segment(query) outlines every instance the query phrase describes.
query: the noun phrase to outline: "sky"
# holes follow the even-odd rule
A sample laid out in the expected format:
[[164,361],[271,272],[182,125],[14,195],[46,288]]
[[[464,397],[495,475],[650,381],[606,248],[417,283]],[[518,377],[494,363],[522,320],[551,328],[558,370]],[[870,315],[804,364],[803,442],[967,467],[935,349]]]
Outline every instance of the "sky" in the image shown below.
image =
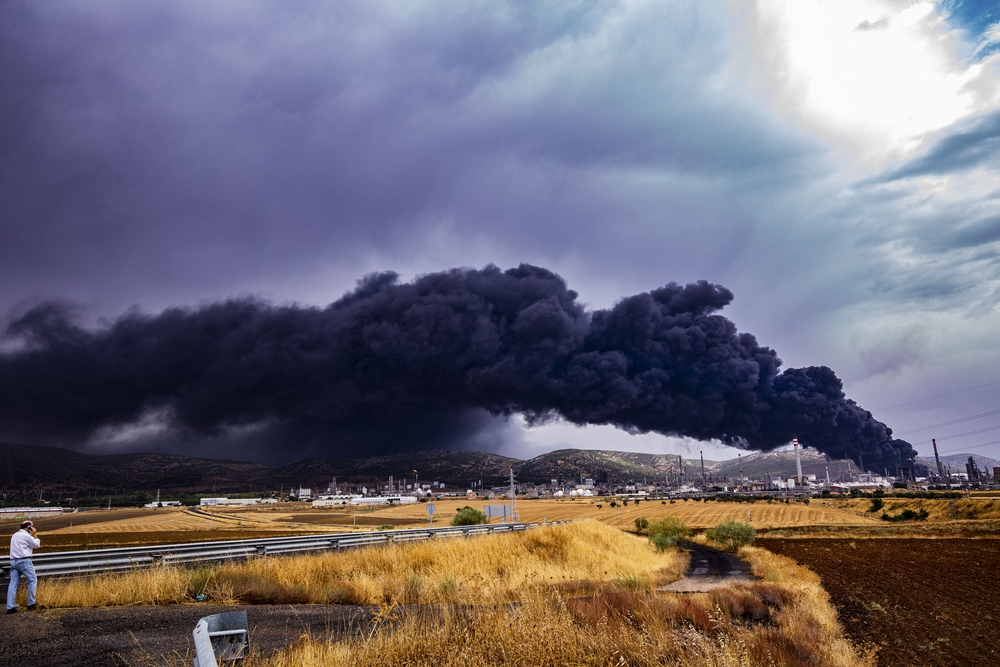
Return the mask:
[[[1000,456],[1000,399],[1000,12],[992,2],[823,0],[460,2],[149,2],[11,0],[0,5],[0,308],[7,321],[46,300],[68,304],[83,323],[98,328],[127,312],[157,313],[171,306],[194,307],[241,295],[319,307],[338,299],[368,272],[396,270],[405,280],[451,267],[539,265],[558,273],[590,308],[607,308],[626,295],[705,278],[736,294],[723,314],[778,352],[786,367],[828,365],[843,379],[846,392],[926,456],[935,436],[941,451]],[[466,446],[525,458],[563,446],[727,458],[737,452],[722,445],[557,422],[531,427],[517,415],[471,436]],[[141,448],[144,441],[105,434],[83,444],[94,452]]]

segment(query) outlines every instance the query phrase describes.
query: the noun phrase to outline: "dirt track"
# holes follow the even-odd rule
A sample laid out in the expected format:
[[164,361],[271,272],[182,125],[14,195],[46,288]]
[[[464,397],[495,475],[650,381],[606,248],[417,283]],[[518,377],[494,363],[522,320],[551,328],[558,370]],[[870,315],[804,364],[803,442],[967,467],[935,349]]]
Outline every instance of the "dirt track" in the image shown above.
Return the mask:
[[735,583],[754,581],[750,573],[749,565],[734,555],[691,542],[686,542],[681,545],[690,553],[691,559],[688,570],[683,578],[659,589],[663,591],[688,593],[693,592],[702,592]]
[[250,606],[187,605],[48,610],[33,613],[22,610],[12,615],[0,615],[0,634],[3,638],[0,654],[2,664],[37,667],[118,666],[189,664],[194,655],[191,633],[200,617],[225,611],[247,610],[251,648],[265,652],[288,646],[304,634],[315,636],[342,636],[367,624],[372,612],[369,607],[306,605]]

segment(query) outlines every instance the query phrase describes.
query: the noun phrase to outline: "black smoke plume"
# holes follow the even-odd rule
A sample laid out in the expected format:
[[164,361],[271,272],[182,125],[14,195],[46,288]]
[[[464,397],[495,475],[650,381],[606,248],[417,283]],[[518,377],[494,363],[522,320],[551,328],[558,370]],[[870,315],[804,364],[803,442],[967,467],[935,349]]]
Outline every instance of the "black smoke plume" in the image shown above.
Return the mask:
[[400,283],[395,273],[370,274],[351,292],[325,308],[273,305],[253,299],[236,299],[195,309],[171,309],[154,316],[130,313],[96,332],[78,326],[61,306],[41,305],[11,320],[4,334],[19,345],[0,357],[0,430],[7,438],[43,442],[82,442],[102,429],[160,415],[174,433],[218,437],[242,428],[265,428],[274,458],[291,458],[306,451],[335,456],[457,446],[484,427],[484,410],[495,415],[521,414],[535,424],[558,416],[577,424],[611,424],[626,430],[713,439],[742,448],[766,450],[788,443],[793,437],[835,458],[852,457],[880,470],[915,455],[907,442],[891,439],[891,430],[844,396],[840,379],[826,366],[780,370],[776,353],[717,313],[734,298],[729,289],[703,281],[685,286],[674,284],[623,299],[610,309],[588,312],[559,276],[543,268],[525,265],[513,269],[451,270]]

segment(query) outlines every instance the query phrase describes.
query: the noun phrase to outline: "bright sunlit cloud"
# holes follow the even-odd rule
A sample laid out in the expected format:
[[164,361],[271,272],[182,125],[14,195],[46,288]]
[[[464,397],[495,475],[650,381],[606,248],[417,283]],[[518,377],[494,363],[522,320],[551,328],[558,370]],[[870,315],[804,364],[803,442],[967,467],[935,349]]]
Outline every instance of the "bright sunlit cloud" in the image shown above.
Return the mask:
[[923,136],[977,111],[976,95],[968,85],[981,73],[981,65],[962,62],[959,37],[932,2],[900,2],[861,0],[765,0],[758,7],[768,52],[782,91],[782,101],[799,119],[853,148],[857,156],[868,162],[905,155],[920,147]]

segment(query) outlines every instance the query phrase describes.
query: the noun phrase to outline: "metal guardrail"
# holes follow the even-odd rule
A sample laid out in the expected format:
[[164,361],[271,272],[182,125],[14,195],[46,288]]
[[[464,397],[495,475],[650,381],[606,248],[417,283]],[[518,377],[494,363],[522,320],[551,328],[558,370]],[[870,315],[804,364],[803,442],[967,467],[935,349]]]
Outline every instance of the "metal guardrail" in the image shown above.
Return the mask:
[[[32,561],[38,577],[81,575],[128,570],[146,567],[203,563],[243,559],[260,556],[281,555],[337,550],[378,544],[523,531],[541,524],[514,523],[489,525],[453,526],[438,528],[390,530],[359,533],[342,533],[190,543],[119,548],[40,553],[33,556]],[[5,581],[10,576],[10,558],[0,556],[0,569]]]

